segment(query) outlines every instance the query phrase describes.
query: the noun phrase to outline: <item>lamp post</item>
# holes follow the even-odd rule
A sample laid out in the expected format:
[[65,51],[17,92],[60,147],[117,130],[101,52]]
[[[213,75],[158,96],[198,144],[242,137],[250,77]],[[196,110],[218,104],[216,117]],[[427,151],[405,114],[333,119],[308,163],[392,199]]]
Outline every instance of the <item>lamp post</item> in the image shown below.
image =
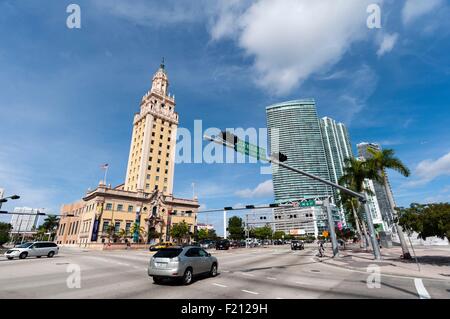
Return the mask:
[[1,208],[3,203],[7,202],[9,200],[7,199],[17,200],[15,199],[20,199],[20,196],[16,195],[12,195],[12,196],[0,198],[0,210]]

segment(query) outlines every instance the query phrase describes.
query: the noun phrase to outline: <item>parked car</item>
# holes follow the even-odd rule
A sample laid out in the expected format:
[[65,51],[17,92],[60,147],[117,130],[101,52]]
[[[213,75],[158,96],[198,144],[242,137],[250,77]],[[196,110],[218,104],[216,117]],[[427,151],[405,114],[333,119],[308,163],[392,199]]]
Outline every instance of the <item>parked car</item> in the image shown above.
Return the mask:
[[228,250],[230,247],[230,241],[228,240],[220,240],[216,242],[216,247],[215,245],[216,250],[222,250],[220,249]]
[[207,249],[215,247],[215,242],[212,240],[202,240],[204,241],[200,241],[200,246],[205,249]]
[[277,240],[276,240],[272,243],[275,245],[283,245],[283,241],[279,239]]
[[151,251],[159,251],[161,249],[172,247],[177,245],[171,242],[163,242],[161,243],[155,244],[150,246],[149,249]]
[[208,274],[212,277],[216,276],[218,272],[218,263],[217,258],[213,256],[200,247],[189,246],[185,247],[178,247],[162,249],[158,251],[155,255],[151,257],[148,268],[148,275],[153,277],[153,281],[157,284],[162,283],[164,279],[175,279],[180,280],[183,284],[188,285],[192,283],[193,277],[202,274]]
[[297,240],[292,240],[291,243],[291,249],[294,250],[302,250],[304,249],[304,245],[303,241]]
[[46,257],[51,258],[59,253],[59,248],[56,243],[43,241],[39,241],[37,242],[30,242],[15,246],[15,247],[10,249],[6,251],[4,255],[10,260],[15,258],[24,259],[28,257],[34,257],[39,258],[43,256],[48,256]]

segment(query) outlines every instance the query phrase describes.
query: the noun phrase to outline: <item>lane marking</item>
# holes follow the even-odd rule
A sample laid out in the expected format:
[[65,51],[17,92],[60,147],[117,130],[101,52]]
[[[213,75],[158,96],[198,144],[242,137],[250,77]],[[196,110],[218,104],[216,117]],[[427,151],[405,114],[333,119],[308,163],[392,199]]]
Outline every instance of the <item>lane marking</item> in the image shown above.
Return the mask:
[[414,278],[414,283],[420,299],[431,299],[431,297],[425,287],[423,283],[422,279],[418,278]]
[[240,290],[243,292],[256,295],[259,295],[259,293],[251,291],[245,290]]
[[276,278],[272,277],[266,277],[266,279],[271,280],[276,280]]
[[241,272],[240,274],[246,276],[254,277],[255,275],[248,273]]
[[227,273],[231,272],[228,270],[221,270],[221,272]]
[[278,297],[275,299],[284,299],[279,297]]
[[214,283],[212,284],[219,287],[223,287],[224,288],[228,286],[220,284],[216,283]]

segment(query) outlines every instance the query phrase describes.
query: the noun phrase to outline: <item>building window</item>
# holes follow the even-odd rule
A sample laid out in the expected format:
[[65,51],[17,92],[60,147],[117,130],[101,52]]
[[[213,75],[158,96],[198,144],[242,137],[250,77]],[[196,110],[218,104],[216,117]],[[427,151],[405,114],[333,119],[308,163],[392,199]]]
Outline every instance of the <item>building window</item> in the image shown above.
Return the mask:
[[164,186],[163,191],[166,192],[167,192],[167,188],[168,187]]
[[158,158],[157,163],[160,164],[161,162],[160,158],[159,160]]
[[109,211],[112,210],[112,203],[107,203],[106,206],[105,210]]
[[156,171],[159,172],[160,172],[160,168],[158,166]]
[[157,176],[155,177],[156,181],[159,181],[159,176]]
[[164,178],[164,183],[167,183],[168,181],[168,179],[166,178]]
[[123,209],[123,204],[118,204],[117,209],[117,211],[122,211]]
[[134,206],[130,205],[128,207],[128,212],[133,212],[133,207]]
[[157,190],[158,190],[158,185],[155,185],[154,189]]
[[162,143],[159,143],[159,147],[162,147]]
[[152,146],[154,143],[153,139],[151,142]]
[[150,174],[147,174],[147,179],[150,179]]
[[127,234],[130,232],[131,224],[131,222],[127,222],[126,224],[125,231]]
[[150,188],[150,184],[146,184],[146,189],[149,189]]
[[103,225],[102,231],[105,232],[108,230],[109,225],[109,221],[105,221],[104,220]]
[[160,135],[160,139],[163,139],[163,135]]
[[120,230],[120,224],[122,223],[118,222],[115,222],[115,226],[114,227],[115,233],[118,233]]
[[[149,165],[148,168],[148,170],[151,170],[151,165]],[[134,181],[134,178],[133,179]]]
[[155,136],[155,132],[152,132],[152,136],[154,137]]
[[168,169],[166,169],[165,172],[166,175],[168,173]]

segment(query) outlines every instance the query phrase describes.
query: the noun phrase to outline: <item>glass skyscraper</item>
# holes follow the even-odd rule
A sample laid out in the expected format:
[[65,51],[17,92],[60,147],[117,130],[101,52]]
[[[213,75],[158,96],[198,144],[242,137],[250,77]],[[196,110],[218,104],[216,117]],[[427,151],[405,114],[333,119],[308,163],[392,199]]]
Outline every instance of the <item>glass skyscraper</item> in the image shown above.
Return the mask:
[[[330,175],[328,167],[320,123],[318,118],[314,99],[303,99],[274,104],[266,108],[267,122],[269,134],[269,142],[271,151],[276,153],[280,152],[288,156],[287,164],[327,180],[330,180]],[[278,203],[302,198],[321,197],[333,195],[331,188],[324,184],[290,171],[284,168],[273,165],[273,171],[272,175],[274,188],[275,199]]]

